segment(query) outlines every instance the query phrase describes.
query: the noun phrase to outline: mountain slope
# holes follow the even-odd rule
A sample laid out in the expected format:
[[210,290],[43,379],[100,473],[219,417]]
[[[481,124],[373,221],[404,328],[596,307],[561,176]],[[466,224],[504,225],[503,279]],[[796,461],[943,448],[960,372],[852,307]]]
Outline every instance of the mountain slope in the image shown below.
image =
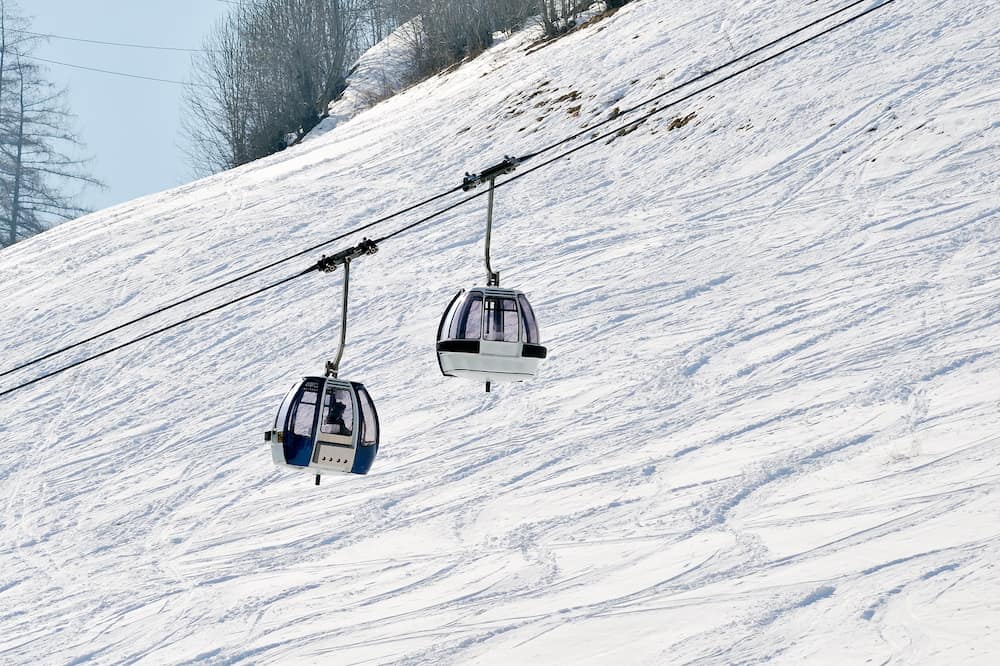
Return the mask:
[[[551,352],[536,381],[483,394],[481,385],[440,378],[432,349],[439,315],[456,289],[482,280],[483,205],[458,209],[353,264],[350,335],[341,374],[366,383],[380,407],[384,446],[370,476],[324,480],[274,469],[262,437],[287,386],[333,353],[339,320],[340,276],[314,275],[3,399],[0,429],[0,663],[649,663],[787,661],[987,661],[997,653],[1000,454],[1000,232],[997,15],[979,2],[954,0],[892,6],[602,144],[499,190],[493,259],[505,283],[530,295]],[[415,86],[296,148],[243,168],[83,218],[0,253],[3,369],[440,191],[507,154],[525,154],[811,20],[835,5],[718,1],[669,7],[643,0],[541,49],[530,32],[513,36],[471,63]],[[308,257],[185,310],[190,312],[309,266]]]

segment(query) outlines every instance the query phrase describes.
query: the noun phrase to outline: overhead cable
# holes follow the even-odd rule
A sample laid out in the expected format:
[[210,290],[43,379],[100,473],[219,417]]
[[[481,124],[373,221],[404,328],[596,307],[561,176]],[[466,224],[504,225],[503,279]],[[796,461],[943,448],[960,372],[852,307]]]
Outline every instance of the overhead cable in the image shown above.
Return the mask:
[[[586,142],[558,154],[530,168],[515,174],[496,184],[496,188],[505,186],[594,144],[634,127],[678,104],[786,54],[831,32],[854,22],[896,1],[885,0],[868,9],[774,53],[754,63],[672,101],[605,133],[594,136]],[[236,298],[96,354],[84,358],[9,389],[0,392],[1,397],[174,328],[321,269],[325,258],[300,272],[247,294]],[[383,236],[373,242],[379,245],[431,221],[488,193],[487,189],[451,204]],[[2,376],[24,368],[136,322],[242,279],[243,275],[181,301],[83,341],[33,360],[0,374]],[[246,275],[255,274],[355,233],[374,226],[403,213],[404,210],[364,225],[290,256],[271,263]],[[459,186],[408,208],[411,210],[464,188]],[[565,142],[558,142],[519,160],[520,162],[553,149]],[[660,95],[641,104],[647,104],[664,97]],[[642,105],[635,105],[630,110],[637,110]],[[583,134],[594,132],[593,126]],[[790,34],[796,34],[803,29],[799,29]]]
[[[86,344],[221,289],[341,240],[350,235],[364,231],[406,213],[439,200],[467,187],[455,187],[368,223],[345,232],[292,254],[283,257],[189,296],[79,341],[60,348],[0,373],[0,378],[26,368],[52,357]],[[677,85],[655,96],[633,105],[618,114],[584,130],[553,143],[519,159],[519,163],[543,154],[593,131],[683,88],[704,79],[712,74],[749,58],[758,53],[869,0],[855,0],[850,3],[784,35]],[[475,195],[462,201],[458,205],[480,196]],[[422,224],[425,220],[417,220],[414,225]],[[442,212],[450,211],[455,207],[449,207]]]
[[189,82],[134,74],[123,72],[92,67],[43,58],[38,56],[27,54],[17,54],[22,57],[37,61],[76,69],[134,79],[138,79],[155,82],[172,84],[202,88],[210,88],[210,86]]
[[199,53],[208,52],[203,49],[160,46],[156,45],[128,43],[81,38],[55,34],[51,33],[41,33],[20,29],[8,28],[7,31],[29,35],[34,37],[92,44],[136,49],[153,50],[173,52]]

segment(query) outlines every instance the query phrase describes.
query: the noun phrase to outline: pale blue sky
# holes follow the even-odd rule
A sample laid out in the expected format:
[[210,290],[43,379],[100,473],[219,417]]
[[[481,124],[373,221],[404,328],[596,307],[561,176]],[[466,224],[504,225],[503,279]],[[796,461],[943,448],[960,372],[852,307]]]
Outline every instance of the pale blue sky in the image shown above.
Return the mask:
[[[87,154],[94,158],[90,170],[109,186],[105,191],[91,190],[85,204],[98,209],[187,182],[194,178],[182,150],[181,122],[183,87],[73,69],[58,65],[46,65],[48,79],[68,89],[67,103],[76,115],[75,129],[86,145]],[[214,22],[233,6],[219,0],[16,0],[21,13],[31,18],[31,31],[96,40],[198,49]],[[38,57],[85,66],[159,78],[188,81],[192,54],[114,47],[51,39],[38,45]]]

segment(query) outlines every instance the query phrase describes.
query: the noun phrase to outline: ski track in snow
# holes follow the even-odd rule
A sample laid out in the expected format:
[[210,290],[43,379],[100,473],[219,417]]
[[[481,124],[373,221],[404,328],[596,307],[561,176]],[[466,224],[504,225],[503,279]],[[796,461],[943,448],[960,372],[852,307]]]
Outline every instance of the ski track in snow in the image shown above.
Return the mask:
[[[341,277],[314,275],[2,399],[0,442],[0,663],[417,664],[606,663],[992,663],[1000,652],[1000,508],[1000,190],[1000,19],[990,6],[968,0],[902,2],[498,192],[493,266],[531,297],[551,353],[535,381],[483,394],[481,385],[440,378],[432,348],[438,317],[455,290],[481,280],[483,203],[456,210],[355,263],[345,376],[366,382],[380,410],[384,444],[371,476],[323,480],[274,469],[262,436],[285,389],[335,350]],[[69,223],[0,253],[0,293],[5,315],[0,366],[7,368],[451,186],[464,173],[565,136],[833,8],[758,0],[671,6],[637,0],[607,19],[538,49],[531,32],[516,34],[454,72],[432,78],[277,156]],[[306,267],[309,257],[2,381],[4,387]],[[670,120],[693,113],[687,126],[669,130]]]

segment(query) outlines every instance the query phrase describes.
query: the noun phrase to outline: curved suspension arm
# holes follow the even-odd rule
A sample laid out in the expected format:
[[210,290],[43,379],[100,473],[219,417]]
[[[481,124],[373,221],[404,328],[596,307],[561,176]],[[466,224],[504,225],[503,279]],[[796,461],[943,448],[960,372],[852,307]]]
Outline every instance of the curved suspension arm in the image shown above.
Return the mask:
[[499,272],[492,271],[490,253],[496,182],[497,177],[513,172],[518,165],[526,159],[509,156],[505,156],[503,161],[477,174],[466,173],[461,189],[467,192],[484,183],[489,182],[488,213],[485,241],[485,266],[487,273],[487,286],[499,286],[500,280]]
[[342,313],[339,346],[335,359],[332,361],[328,361],[326,370],[327,376],[337,378],[339,370],[339,365],[343,356],[346,341],[347,321],[347,313],[349,297],[350,259],[346,259],[343,263],[344,271],[344,276],[342,306]]
[[491,236],[493,219],[495,184],[495,177],[489,180],[490,187],[488,197],[488,209],[487,224],[485,238],[485,266],[487,274],[487,286],[499,286],[500,277],[498,272],[494,272],[491,266],[490,249],[491,251]]
[[336,378],[339,371],[339,365],[343,355],[346,339],[348,301],[349,297],[350,263],[353,259],[366,255],[374,255],[378,249],[377,243],[365,238],[360,244],[337,253],[329,257],[324,255],[317,263],[306,272],[315,270],[326,273],[333,273],[338,266],[344,266],[344,274],[341,327],[339,346],[335,359],[326,363],[326,376]]

